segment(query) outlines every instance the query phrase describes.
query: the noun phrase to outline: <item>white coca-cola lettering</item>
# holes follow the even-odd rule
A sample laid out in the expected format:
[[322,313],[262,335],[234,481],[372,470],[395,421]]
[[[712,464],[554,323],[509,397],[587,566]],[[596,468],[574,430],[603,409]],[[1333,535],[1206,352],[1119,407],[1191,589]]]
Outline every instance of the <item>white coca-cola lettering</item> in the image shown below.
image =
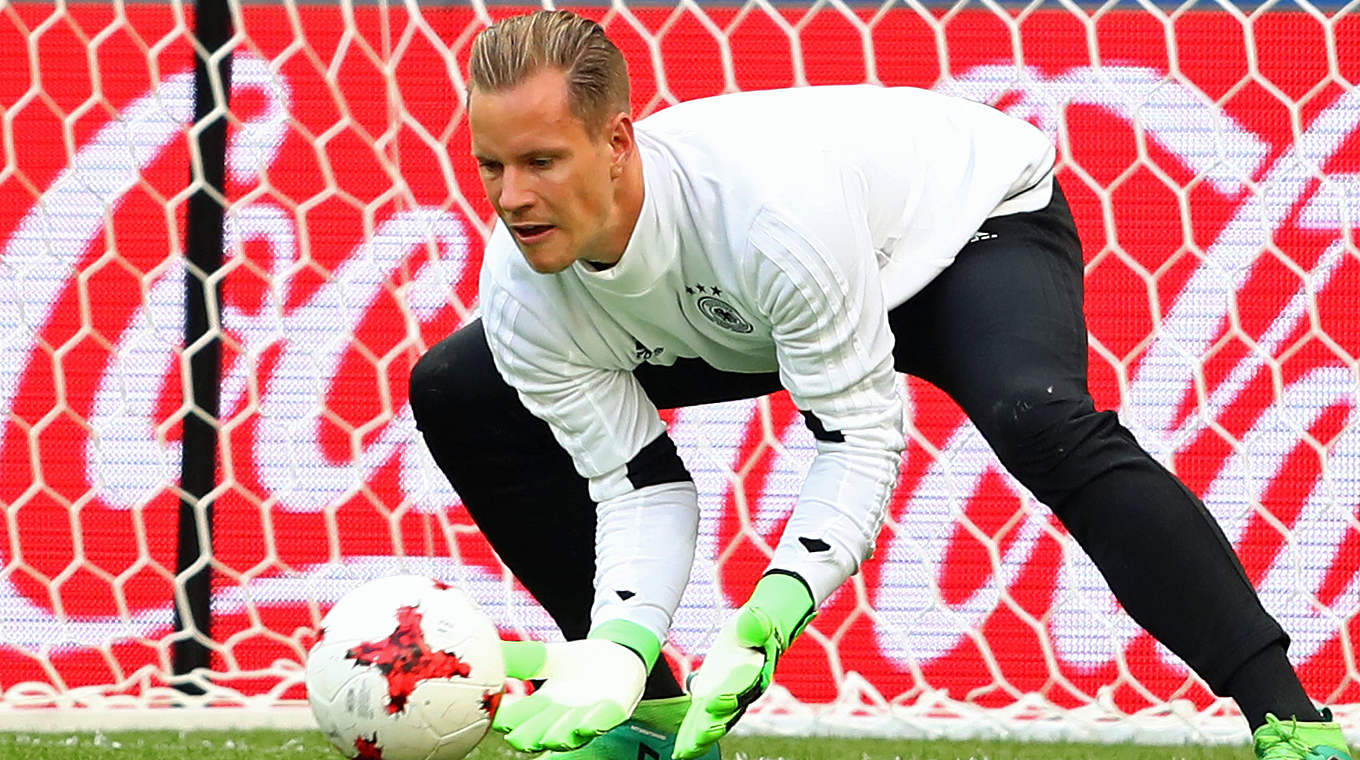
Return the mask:
[[[249,241],[264,241],[273,255],[272,281],[277,284],[261,313],[247,314],[230,302],[222,306],[223,327],[238,339],[248,359],[230,365],[224,377],[220,409],[227,413],[236,408],[258,368],[256,362],[262,350],[283,343],[285,359],[268,385],[259,409],[264,420],[254,458],[264,479],[285,509],[318,510],[340,497],[399,450],[405,452],[403,472],[419,509],[441,509],[457,501],[446,482],[429,476],[437,471],[415,439],[408,405],[399,406],[376,443],[352,464],[326,464],[315,436],[325,395],[355,326],[370,307],[380,285],[415,248],[433,239],[440,257],[422,267],[406,292],[414,317],[428,319],[445,304],[469,249],[461,223],[446,211],[418,209],[398,215],[384,223],[367,246],[361,247],[307,305],[287,315],[281,305],[287,297],[288,270],[298,259],[293,219],[276,206],[248,205],[227,210],[226,274],[242,264],[241,247]],[[91,482],[100,486],[108,507],[132,508],[145,503],[178,479],[180,448],[152,418],[168,372],[178,363],[183,331],[183,267],[172,258],[122,336],[97,393],[86,452]],[[250,184],[272,163],[282,143],[292,96],[285,82],[272,76],[262,61],[249,57],[236,60],[234,88],[257,88],[266,95],[263,112],[233,133],[227,157],[235,180]],[[301,408],[281,398],[312,405],[311,428],[303,420]],[[304,429],[314,433],[311,440],[299,445],[291,438]],[[329,370],[318,385],[317,370]],[[306,401],[307,388],[315,397]]]
[[[184,260],[169,256],[158,270],[147,275],[150,285],[145,299],[120,337],[100,381],[89,421],[92,433],[86,444],[87,475],[109,508],[135,508],[143,505],[179,480],[181,443],[169,438],[169,430],[154,419],[156,408],[165,391],[164,379],[176,378],[184,334]],[[257,118],[247,120],[232,134],[227,153],[234,180],[245,183],[254,182],[262,169],[272,163],[282,143],[292,96],[285,83],[271,74],[263,60],[243,54],[233,62],[233,90],[238,93],[258,91],[265,95],[265,108]],[[188,122],[192,113],[191,99],[181,117]],[[96,167],[104,157],[96,155],[89,159]],[[171,134],[177,134],[184,126],[175,123]],[[155,159],[149,154],[139,170]],[[91,149],[87,148],[78,154],[76,163]],[[229,271],[236,263],[229,260],[226,266]],[[229,220],[239,212],[232,208]]]
[[1016,92],[1021,98],[1007,107],[1008,112],[1042,127],[1056,143],[1062,145],[1061,121],[1065,119],[1064,107],[1070,103],[1102,107],[1131,124],[1136,124],[1224,194],[1237,193],[1259,170],[1269,151],[1269,146],[1197,91],[1155,69],[1128,65],[1110,65],[1097,68],[1077,67],[1051,78],[1035,67],[1004,65],[984,65],[973,68],[960,77],[943,82],[939,90],[991,104],[1002,100],[1003,95]]
[[[193,119],[193,76],[187,72],[168,77],[159,87],[134,101],[83,145],[21,221],[0,256],[8,292],[0,301],[0,332],[11,337],[0,344],[0,408],[8,411],[58,299],[79,272],[78,265],[127,192],[141,181],[141,171],[152,164]],[[134,507],[175,481],[179,467],[178,444],[155,429],[152,412],[163,390],[162,378],[182,342],[182,267],[174,260],[150,282],[147,304],[139,309],[119,341],[116,358],[105,371],[89,420],[92,433],[85,446],[86,473],[104,507]],[[21,646],[53,646],[100,643],[123,636],[140,635],[172,623],[170,607],[133,611],[125,618],[73,620],[35,605],[5,577],[0,577],[0,619],[25,623],[5,634],[5,641]],[[256,86],[270,76],[262,61],[242,56],[234,69],[239,89]],[[0,447],[8,427],[0,424]]]
[[179,480],[181,460],[181,442],[169,438],[168,426],[158,425],[155,416],[169,370],[178,363],[184,336],[184,269],[179,260],[170,259],[120,338],[102,376],[89,420],[91,434],[86,443],[85,459],[89,481],[96,488],[104,506],[111,508],[137,508],[147,503]]
[[[402,486],[411,504],[420,511],[436,512],[460,503],[419,439],[407,402],[384,420],[381,437],[351,464],[329,464],[320,453],[318,416],[344,351],[348,349],[352,329],[367,312],[386,277],[414,251],[432,245],[436,257],[425,261],[403,290],[402,302],[409,310],[408,320],[427,321],[446,305],[471,251],[461,221],[445,210],[421,208],[399,214],[383,224],[369,247],[359,250],[346,261],[359,257],[358,270],[350,269],[345,279],[331,278],[302,309],[286,315],[283,304],[287,297],[290,268],[296,265],[298,252],[294,221],[277,206],[259,204],[233,210],[227,220],[226,249],[233,253],[252,240],[266,243],[271,254],[271,287],[264,304],[251,314],[231,302],[223,305],[223,326],[241,344],[243,359],[229,366],[223,378],[220,409],[232,415],[257,377],[259,358],[266,349],[282,345],[294,378],[271,376],[259,409],[243,407],[241,413],[287,414],[297,409],[281,398],[300,393],[293,402],[309,403],[303,396],[310,394],[313,415],[308,422],[286,417],[267,424],[259,437],[273,453],[276,466],[266,473],[282,508],[294,511],[318,511],[348,491],[343,486],[318,494],[287,482],[292,467],[320,464],[323,470],[310,470],[312,479],[333,477],[341,469],[360,482],[399,451],[402,457]],[[295,460],[290,447],[279,440],[301,433],[306,440],[303,460]],[[331,373],[320,383],[314,375],[297,376],[319,357]],[[368,271],[356,292],[353,271]],[[252,457],[257,463],[266,460],[257,443]],[[336,319],[337,312],[347,314],[347,320]],[[305,431],[289,427],[305,424]],[[407,333],[418,335],[414,326]]]
[[293,575],[255,579],[250,585],[248,594],[244,586],[232,586],[213,597],[213,614],[220,615],[238,613],[259,605],[262,600],[308,600],[327,607],[364,582],[379,577],[400,574],[418,574],[445,580],[454,584],[474,598],[482,609],[503,628],[523,637],[543,641],[562,640],[561,632],[551,618],[522,588],[507,584],[501,574],[478,566],[460,562],[456,557],[401,557],[389,555],[349,555],[344,562],[299,566]]
[[[288,313],[266,316],[272,328],[264,334],[263,345],[248,345],[247,354],[256,355],[271,344],[282,343],[282,355],[260,399],[260,421],[253,454],[260,479],[284,510],[317,511],[336,506],[364,486],[373,471],[408,446],[417,445],[408,403],[385,396],[383,416],[350,431],[350,460],[334,464],[322,451],[320,436],[326,398],[343,356],[350,348],[356,329],[395,270],[417,250],[432,242],[441,261],[464,261],[469,247],[461,220],[441,209],[419,208],[398,213],[381,224],[302,306]],[[286,267],[292,265],[292,251],[283,256],[276,251],[276,261],[285,267],[274,272],[287,289]],[[376,441],[365,447],[362,438],[373,427],[381,428]],[[398,360],[403,344],[379,362]],[[235,316],[227,326],[247,320]]]
[[[1176,446],[1190,440],[1237,398],[1249,379],[1259,371],[1305,314],[1311,295],[1322,291],[1337,260],[1335,252],[1323,257],[1309,284],[1312,292],[1300,292],[1258,343],[1259,349],[1251,353],[1210,396],[1203,413],[1190,415],[1179,428],[1173,424],[1177,407],[1188,394],[1195,394],[1199,362],[1234,307],[1234,299],[1262,251],[1272,244],[1272,238],[1328,160],[1360,124],[1360,93],[1349,91],[1337,99],[1312,122],[1305,134],[1276,160],[1259,185],[1266,191],[1250,194],[1212,246],[1201,265],[1178,296],[1128,390],[1123,419],[1144,444],[1164,462],[1170,462]],[[1300,618],[1330,617],[1303,603],[1299,593],[1314,594],[1322,579],[1320,572],[1293,578],[1294,600],[1263,593],[1263,603],[1300,642],[1290,649],[1293,657],[1304,660],[1320,646],[1315,623],[1305,623],[1306,630],[1295,630]],[[1065,658],[1090,645],[1080,632],[1092,622],[1085,613],[1063,605],[1071,571],[1081,574],[1078,588],[1089,588],[1090,579],[1099,575],[1087,558],[1079,555],[1060,577],[1053,618],[1054,647]],[[1211,487],[1206,506],[1228,527],[1230,540],[1238,538],[1243,510],[1260,500],[1220,499]],[[1260,411],[1259,421],[1284,417],[1311,418],[1310,410],[1293,406],[1302,400],[1287,387],[1269,408]],[[1238,446],[1232,458],[1250,459],[1254,475],[1266,485],[1280,475],[1283,455],[1266,471],[1261,464],[1273,459],[1249,446]],[[1332,489],[1334,519],[1345,519],[1360,502],[1351,488]],[[1329,543],[1309,546],[1311,552],[1333,557],[1344,531],[1309,532],[1315,538],[1328,537]],[[1111,660],[1132,634],[1126,630],[1094,664]],[[1290,450],[1301,443],[1309,426],[1293,422]],[[1267,574],[1268,579],[1287,558],[1283,552]],[[1336,619],[1330,620],[1328,637],[1336,635]]]
[[[24,217],[4,247],[0,265],[4,295],[0,297],[0,361],[0,411],[9,412],[29,362],[47,360],[34,354],[58,299],[79,272],[78,266],[125,194],[139,182],[141,169],[151,164],[182,131],[192,115],[192,75],[187,73],[169,77],[156,89],[128,105],[119,117],[101,128],[60,173]],[[126,617],[76,620],[53,614],[43,598],[37,605],[15,587],[7,574],[0,576],[0,620],[23,624],[6,626],[1,638],[12,646],[53,647],[97,644],[125,636],[133,636],[170,625],[172,617],[169,607],[134,611]],[[4,445],[8,425],[0,425],[0,446]]]
[[[0,408],[8,410],[57,300],[79,272],[78,265],[122,198],[193,118],[192,73],[172,75],[155,91],[136,100],[81,148],[25,217],[5,247],[3,261],[15,298],[0,299],[0,331],[29,338],[0,344]],[[87,508],[137,509],[178,481],[181,444],[170,437],[169,424],[157,424],[155,412],[168,378],[175,379],[183,340],[184,269],[181,259],[171,258],[145,277],[147,297],[119,336],[109,364],[104,368],[88,419],[91,433],[84,446],[86,474],[100,501]],[[461,222],[445,211],[416,209],[387,221],[370,244],[351,257],[350,272],[362,271],[376,261],[392,270],[391,254],[408,252],[432,239],[447,257],[425,264],[406,288],[413,315],[427,319],[446,301],[469,249]],[[233,181],[251,184],[273,161],[282,145],[292,98],[287,83],[258,58],[239,54],[233,62],[233,92],[258,91],[264,95],[264,109],[232,133],[227,155]],[[73,621],[33,603],[5,577],[0,577],[0,610],[6,619],[26,622],[4,640],[22,646],[97,644],[117,637],[146,635],[173,622],[170,606],[135,611],[130,618]],[[294,223],[276,206],[245,205],[227,209],[226,273],[241,263],[239,244],[264,239],[276,256],[274,273],[281,276],[296,254]],[[408,453],[403,462],[403,484],[411,484],[416,507],[434,511],[457,502],[446,480],[433,481],[428,454],[415,441],[408,405],[402,404],[391,427],[374,446],[384,462],[399,446]],[[272,311],[248,316],[232,304],[223,304],[223,328],[240,336],[251,355],[281,340],[287,348],[289,321],[275,298]],[[255,364],[242,361],[232,365],[224,378],[221,410],[232,410],[246,391]],[[333,280],[310,303],[349,303],[356,281],[370,288],[373,279],[362,275]],[[352,326],[330,316],[331,346],[349,337]],[[373,299],[370,291],[362,305],[348,311],[357,321]],[[304,339],[315,340],[318,332],[302,329]],[[304,310],[314,327],[323,320]],[[300,508],[321,508],[314,499]],[[298,493],[295,487],[284,487],[280,494]],[[0,446],[7,428],[0,425]],[[296,505],[281,497],[284,507]]]
[[[49,320],[56,300],[78,273],[78,265],[124,195],[138,183],[141,170],[153,162],[192,118],[192,73],[171,76],[154,91],[136,100],[79,150],[28,212],[4,247],[0,275],[4,283],[4,296],[0,298],[0,334],[7,336],[0,344],[0,410],[10,410],[25,370],[34,357],[34,349]],[[0,425],[0,446],[4,443],[6,426]]]
[[[989,471],[1005,473],[990,449],[971,424],[963,424],[955,431],[913,493],[893,532],[880,580],[871,597],[883,623],[876,629],[880,647],[886,656],[905,662],[925,663],[951,653],[967,637],[976,635],[981,622],[993,612],[1029,560],[1044,529],[1045,518],[1032,510],[1015,530],[1015,537],[1003,555],[997,556],[996,578],[983,580],[966,600],[956,604],[946,603],[939,589],[939,580],[958,522],[960,505],[966,502]],[[1008,474],[1004,480],[1016,493],[1033,505],[1035,501]],[[990,543],[990,536],[979,537]]]

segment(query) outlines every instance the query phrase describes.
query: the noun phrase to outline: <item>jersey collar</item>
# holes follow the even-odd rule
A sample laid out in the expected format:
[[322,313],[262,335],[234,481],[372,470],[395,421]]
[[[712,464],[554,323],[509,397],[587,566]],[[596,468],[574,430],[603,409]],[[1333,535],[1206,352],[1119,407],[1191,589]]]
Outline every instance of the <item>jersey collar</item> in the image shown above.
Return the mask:
[[574,262],[573,269],[588,287],[625,295],[646,292],[662,277],[674,259],[676,243],[673,236],[665,235],[662,217],[673,188],[666,186],[664,180],[669,175],[665,170],[663,157],[639,136],[639,156],[642,161],[644,194],[639,217],[619,262],[611,268],[599,271],[580,261]]

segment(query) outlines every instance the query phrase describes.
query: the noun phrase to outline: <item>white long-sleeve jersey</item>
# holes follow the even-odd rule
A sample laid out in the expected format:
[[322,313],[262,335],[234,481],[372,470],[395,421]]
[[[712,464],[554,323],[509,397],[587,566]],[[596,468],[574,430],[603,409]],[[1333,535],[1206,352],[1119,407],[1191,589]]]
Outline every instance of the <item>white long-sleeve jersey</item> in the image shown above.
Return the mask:
[[803,577],[819,605],[870,555],[897,479],[904,442],[904,409],[894,374],[888,313],[946,268],[986,218],[1047,206],[1051,196],[1054,147],[1039,129],[984,105],[915,88],[884,88],[868,85],[788,89],[726,95],[676,105],[635,124],[646,190],[639,219],[619,263],[599,272],[579,262],[561,273],[542,275],[530,269],[504,225],[498,224],[486,248],[480,286],[485,331],[498,369],[532,413],[547,421],[598,501],[596,597],[593,624],[621,618],[643,625],[664,641],[691,567],[698,507],[692,482],[637,486],[629,479],[629,461],[666,431],[656,409],[631,373],[641,362],[668,365],[682,357],[697,357],[721,371],[777,372],[799,408],[814,414],[827,433],[818,436],[817,454],[770,566]]

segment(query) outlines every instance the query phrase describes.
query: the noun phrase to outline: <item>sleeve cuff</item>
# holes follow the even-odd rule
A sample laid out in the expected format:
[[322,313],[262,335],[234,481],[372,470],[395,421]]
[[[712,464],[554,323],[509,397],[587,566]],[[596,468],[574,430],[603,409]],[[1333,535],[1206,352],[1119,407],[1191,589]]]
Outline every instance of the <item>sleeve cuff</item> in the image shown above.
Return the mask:
[[834,544],[827,550],[811,555],[800,546],[790,546],[782,541],[773,557],[767,573],[775,572],[788,574],[801,579],[811,593],[814,609],[820,607],[857,569],[857,565],[847,552],[837,550]]
[[650,671],[660,655],[661,642],[653,632],[642,625],[623,619],[613,619],[598,624],[587,635],[588,639],[608,640],[631,649],[641,658],[645,667]]

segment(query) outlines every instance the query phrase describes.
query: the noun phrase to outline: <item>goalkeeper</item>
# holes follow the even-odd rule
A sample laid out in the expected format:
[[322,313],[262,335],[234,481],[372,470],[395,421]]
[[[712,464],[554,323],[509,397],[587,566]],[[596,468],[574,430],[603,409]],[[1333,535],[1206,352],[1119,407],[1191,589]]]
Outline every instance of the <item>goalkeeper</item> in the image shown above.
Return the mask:
[[[1286,657],[1287,635],[1262,606],[1224,534],[1197,498],[1140,447],[1111,411],[1096,412],[1087,388],[1082,252],[1067,205],[1054,179],[1055,148],[1038,129],[988,107],[918,89],[847,86],[732,94],[678,105],[634,124],[625,61],[597,24],[567,12],[543,12],[502,21],[482,32],[472,48],[468,109],[473,148],[489,200],[500,219],[486,247],[480,283],[481,317],[433,347],[412,372],[410,398],[427,445],[498,554],[562,627],[568,644],[508,650],[514,674],[547,679],[537,693],[499,712],[495,725],[521,750],[594,758],[717,757],[716,743],[769,684],[779,659],[825,600],[869,557],[896,484],[904,445],[904,409],[895,372],[906,372],[939,386],[959,404],[1013,475],[1052,510],[1093,560],[1130,616],[1197,671],[1216,693],[1236,699],[1255,733],[1257,754],[1272,758],[1349,757],[1340,731],[1311,704]],[[659,654],[690,573],[699,518],[694,487],[657,409],[752,397],[787,388],[817,440],[817,454],[769,567],[750,598],[724,626],[684,695]]]

